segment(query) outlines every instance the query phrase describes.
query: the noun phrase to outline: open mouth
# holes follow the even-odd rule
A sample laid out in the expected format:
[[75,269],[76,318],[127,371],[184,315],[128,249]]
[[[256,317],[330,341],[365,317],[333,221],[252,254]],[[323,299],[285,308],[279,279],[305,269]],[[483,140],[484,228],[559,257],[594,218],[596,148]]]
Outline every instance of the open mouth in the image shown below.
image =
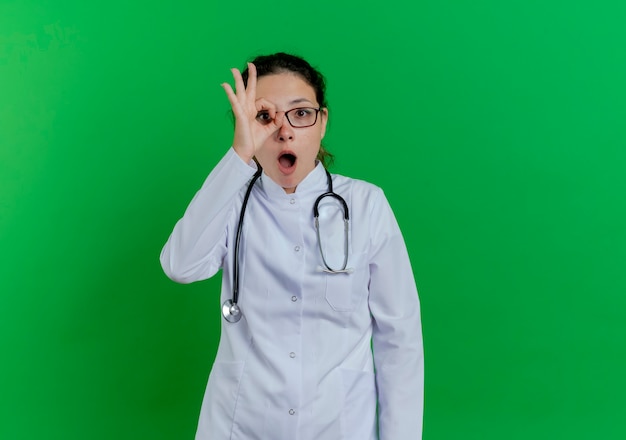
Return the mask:
[[289,152],[282,152],[278,158],[279,166],[282,172],[286,173],[290,173],[294,170],[297,158],[293,153]]

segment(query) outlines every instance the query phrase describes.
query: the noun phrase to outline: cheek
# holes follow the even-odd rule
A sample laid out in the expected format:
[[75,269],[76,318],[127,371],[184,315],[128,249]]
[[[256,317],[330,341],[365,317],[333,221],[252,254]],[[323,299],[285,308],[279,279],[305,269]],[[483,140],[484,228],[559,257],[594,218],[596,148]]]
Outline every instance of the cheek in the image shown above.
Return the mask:
[[256,159],[261,166],[263,168],[267,168],[270,164],[270,157],[272,157],[265,149],[261,148],[255,155]]
[[307,156],[312,157],[316,157],[320,149],[321,143],[321,139],[317,136],[313,136],[309,139],[307,139],[306,147],[303,153]]

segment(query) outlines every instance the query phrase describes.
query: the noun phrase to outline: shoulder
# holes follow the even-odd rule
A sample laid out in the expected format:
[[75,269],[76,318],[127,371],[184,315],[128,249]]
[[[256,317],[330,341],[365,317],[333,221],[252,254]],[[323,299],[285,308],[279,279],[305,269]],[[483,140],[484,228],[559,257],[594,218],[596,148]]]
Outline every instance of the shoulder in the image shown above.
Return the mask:
[[375,193],[382,194],[383,190],[378,186],[364,180],[358,179],[353,178],[338,174],[331,174],[333,181],[333,183],[337,189],[340,187],[344,187],[349,188],[354,191],[365,194],[371,194]]
[[386,203],[384,192],[380,187],[364,180],[349,177],[338,174],[332,174],[333,182],[335,191],[339,194],[345,194],[353,200],[353,203],[357,201],[368,205],[377,204],[384,202]]
[[389,240],[389,238],[400,234],[398,225],[392,210],[382,188],[369,182],[340,175],[333,175],[334,191],[346,200],[349,207],[353,244],[355,249],[377,249]]

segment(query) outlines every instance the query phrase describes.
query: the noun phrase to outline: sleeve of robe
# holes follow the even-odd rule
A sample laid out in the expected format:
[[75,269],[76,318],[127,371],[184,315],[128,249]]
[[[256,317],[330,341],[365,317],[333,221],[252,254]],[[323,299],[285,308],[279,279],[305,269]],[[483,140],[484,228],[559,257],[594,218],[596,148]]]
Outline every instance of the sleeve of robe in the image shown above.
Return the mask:
[[231,148],[211,172],[187,208],[184,215],[176,224],[160,255],[162,268],[168,277],[179,283],[189,283],[211,277],[222,267],[222,261],[227,251],[227,225],[232,223],[233,218],[239,210],[247,182],[251,179],[256,170],[253,164],[246,164]]
[[371,218],[375,220],[372,224],[370,266],[370,283],[369,304],[373,322],[373,347],[379,408],[379,440],[415,440],[422,439],[424,363],[419,299],[410,262],[404,241],[395,218],[381,190],[372,204]]

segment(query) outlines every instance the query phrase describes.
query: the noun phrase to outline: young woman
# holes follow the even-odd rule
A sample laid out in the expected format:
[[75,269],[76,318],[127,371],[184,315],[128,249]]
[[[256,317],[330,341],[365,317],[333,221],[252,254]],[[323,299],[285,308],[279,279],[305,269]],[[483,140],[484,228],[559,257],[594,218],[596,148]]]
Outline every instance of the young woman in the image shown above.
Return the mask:
[[171,279],[183,283],[206,279],[223,270],[221,298],[223,317],[220,343],[203,402],[196,439],[289,440],[415,440],[421,438],[423,402],[423,354],[419,301],[404,240],[383,192],[372,184],[328,173],[323,165],[329,155],[321,145],[329,118],[323,76],[300,57],[280,53],[256,58],[242,73],[232,68],[236,90],[223,83],[236,120],[233,145],[207,178],[174,229],[161,254],[161,266]]

